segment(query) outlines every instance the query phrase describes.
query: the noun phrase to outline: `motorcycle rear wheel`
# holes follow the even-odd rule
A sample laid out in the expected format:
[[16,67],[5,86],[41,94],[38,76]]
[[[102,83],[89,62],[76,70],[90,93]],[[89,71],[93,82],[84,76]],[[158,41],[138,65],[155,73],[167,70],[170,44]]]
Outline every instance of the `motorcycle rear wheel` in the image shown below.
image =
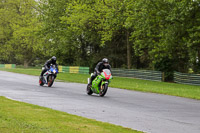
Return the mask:
[[91,85],[88,84],[86,89],[86,93],[89,95],[92,95],[93,93],[91,89]]

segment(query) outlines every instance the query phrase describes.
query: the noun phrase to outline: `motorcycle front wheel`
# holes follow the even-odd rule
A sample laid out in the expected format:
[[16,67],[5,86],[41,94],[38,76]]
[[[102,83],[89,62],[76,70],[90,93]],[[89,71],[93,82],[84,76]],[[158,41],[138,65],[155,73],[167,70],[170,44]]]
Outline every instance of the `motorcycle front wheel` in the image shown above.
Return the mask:
[[44,84],[41,77],[39,77],[39,85],[41,86],[45,85]]
[[89,95],[91,95],[93,93],[91,89],[91,85],[88,84],[86,89],[86,93]]
[[50,75],[48,78],[48,87],[51,87],[53,84],[54,80],[54,76]]
[[106,93],[108,88],[108,84],[106,83],[107,84],[103,84],[103,87],[102,85],[99,93],[99,94],[102,98]]

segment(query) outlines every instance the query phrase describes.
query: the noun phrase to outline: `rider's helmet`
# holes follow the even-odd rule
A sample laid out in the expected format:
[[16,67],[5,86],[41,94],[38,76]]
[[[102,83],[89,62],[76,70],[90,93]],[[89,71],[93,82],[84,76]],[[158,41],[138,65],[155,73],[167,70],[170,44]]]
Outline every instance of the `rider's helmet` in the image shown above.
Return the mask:
[[52,63],[55,64],[56,62],[56,57],[54,55],[51,59]]
[[103,58],[102,61],[104,65],[104,66],[108,66],[109,63],[107,58]]

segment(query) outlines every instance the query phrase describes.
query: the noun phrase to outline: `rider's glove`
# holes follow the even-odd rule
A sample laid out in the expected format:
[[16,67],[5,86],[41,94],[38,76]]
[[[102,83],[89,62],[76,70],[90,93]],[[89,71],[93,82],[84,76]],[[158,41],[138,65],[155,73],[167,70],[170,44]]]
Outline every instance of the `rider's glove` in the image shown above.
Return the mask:
[[101,74],[98,70],[97,73],[97,75],[100,75]]

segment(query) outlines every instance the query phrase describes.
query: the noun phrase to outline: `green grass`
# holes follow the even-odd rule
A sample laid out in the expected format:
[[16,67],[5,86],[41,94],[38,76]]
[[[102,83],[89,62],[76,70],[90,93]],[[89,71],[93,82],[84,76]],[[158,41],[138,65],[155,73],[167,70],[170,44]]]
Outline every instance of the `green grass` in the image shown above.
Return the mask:
[[[124,89],[135,90],[137,91],[150,92],[163,94],[176,96],[189,98],[196,99],[200,99],[200,86],[198,86],[179,84],[174,83],[160,82],[152,81],[135,79],[131,78],[115,77],[114,78],[111,82],[110,87],[114,87]],[[57,79],[60,80],[69,82],[86,83],[87,83],[87,78],[91,76],[88,74],[75,74],[63,73],[59,73]],[[38,76],[40,74],[41,70],[35,69],[0,69],[0,70],[4,70],[12,72],[22,73],[27,74],[34,75]]]
[[124,128],[120,126],[112,125],[114,124],[105,123],[85,118],[73,115],[68,114],[64,112],[57,111],[47,108],[29,104],[15,101],[1,97],[0,98],[0,133],[91,133],[126,133],[132,132],[134,133],[139,132],[128,128]]

